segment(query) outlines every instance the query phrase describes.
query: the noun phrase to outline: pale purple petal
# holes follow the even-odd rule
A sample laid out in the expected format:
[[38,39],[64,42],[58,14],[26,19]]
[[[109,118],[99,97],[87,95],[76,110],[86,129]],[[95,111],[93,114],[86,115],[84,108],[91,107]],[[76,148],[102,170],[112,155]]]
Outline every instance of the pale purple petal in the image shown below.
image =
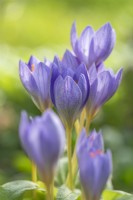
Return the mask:
[[93,36],[94,36],[94,30],[91,28],[93,27],[87,26],[83,31],[81,34],[81,35],[79,39],[79,47],[80,47],[83,54],[87,57],[88,57],[90,44],[91,41]]
[[55,64],[53,64],[52,68],[52,72],[50,86],[50,96],[53,103],[55,106],[55,102],[54,89],[54,85],[55,81],[59,75],[60,73],[58,69],[58,66]]
[[27,65],[31,71],[35,69],[38,63],[40,62],[36,57],[32,56],[31,56]]
[[31,72],[27,66],[24,62],[20,61],[19,64],[19,72],[20,78],[22,82],[23,85],[28,92],[32,94],[38,93],[38,88],[35,80]]
[[22,113],[21,118],[19,129],[19,133],[21,142],[24,149],[30,158],[37,166],[42,179],[48,187],[48,185],[50,185],[53,179],[54,174],[58,159],[63,154],[65,145],[65,132],[62,124],[60,120],[56,114],[51,110],[47,110],[43,115],[42,117],[37,117],[29,121],[27,116],[26,113]]
[[110,54],[115,44],[116,36],[114,29],[113,30],[110,24],[110,23],[108,23],[106,24],[99,29],[95,34],[94,39],[95,46],[94,47],[96,62],[96,64],[100,64],[99,63],[104,61]]
[[71,43],[74,50],[75,50],[75,46],[77,39],[76,25],[76,22],[74,22],[71,29],[71,35],[70,33],[71,39]]
[[38,87],[39,93],[40,98],[41,96],[42,101],[44,101],[48,99],[49,98],[49,94],[50,80],[49,82],[50,76],[50,68],[45,65],[45,64],[40,62],[37,66],[33,73],[33,75],[35,79],[36,83]]
[[94,129],[88,137],[87,134],[84,129],[83,129],[80,137],[77,144],[77,153],[79,168],[80,180],[83,191],[86,199],[95,200],[99,200],[102,192],[105,187],[108,178],[112,171],[112,163],[111,152],[109,151],[106,153],[103,152],[103,140],[101,132],[97,133]]
[[63,57],[62,62],[63,64],[69,68],[74,69],[72,70],[76,70],[76,69],[79,65],[79,63],[76,57],[68,50],[67,49]]
[[58,111],[62,119],[65,124],[67,123],[71,126],[77,117],[79,113],[82,103],[82,95],[81,91],[79,87],[72,78],[68,76],[67,76],[64,81],[63,79],[60,75],[55,82],[54,88],[55,98],[55,104]]

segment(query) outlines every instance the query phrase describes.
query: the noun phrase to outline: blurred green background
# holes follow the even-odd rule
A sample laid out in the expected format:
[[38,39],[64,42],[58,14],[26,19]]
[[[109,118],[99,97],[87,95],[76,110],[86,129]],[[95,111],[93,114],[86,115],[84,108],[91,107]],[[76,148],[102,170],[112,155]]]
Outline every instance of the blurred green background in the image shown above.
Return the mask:
[[0,185],[7,181],[19,179],[26,179],[30,178],[30,162],[22,150],[18,137],[18,129],[20,114],[21,110],[27,110],[30,115],[40,114],[21,84],[18,73],[18,66],[19,58],[27,62],[31,54],[42,60],[46,57],[52,59],[54,54],[58,54],[61,58],[66,48],[70,48],[70,29],[74,20],[76,20],[79,33],[88,24],[93,26],[96,30],[105,23],[109,21],[115,29],[117,34],[117,42],[113,52],[106,62],[106,66],[113,68],[115,71],[122,66],[124,69],[123,81],[117,93],[110,101],[106,103],[94,121],[91,128],[102,129],[106,144],[106,148],[110,148],[113,153],[114,168],[113,175],[113,182],[114,188],[124,190],[129,192],[133,192],[133,0],[70,0],[66,1],[60,0],[56,1],[52,0],[0,0]]

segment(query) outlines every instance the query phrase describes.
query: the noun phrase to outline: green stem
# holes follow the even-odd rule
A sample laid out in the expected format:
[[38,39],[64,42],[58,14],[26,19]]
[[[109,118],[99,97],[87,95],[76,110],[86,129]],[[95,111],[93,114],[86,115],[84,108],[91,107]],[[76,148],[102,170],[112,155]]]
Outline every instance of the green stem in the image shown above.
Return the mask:
[[47,186],[47,198],[45,199],[50,200],[54,200],[54,182],[52,182],[51,185]]
[[50,189],[51,195],[51,200],[54,200],[54,181],[53,179],[51,186],[51,191]]
[[67,149],[68,163],[68,172],[69,174],[68,175],[67,184],[70,189],[73,189],[73,184],[72,169],[71,159],[72,153],[72,136],[71,138],[72,134],[72,129],[67,126],[66,128],[67,142]]
[[[36,183],[37,181],[37,170],[36,166],[32,161],[32,181]],[[33,192],[33,199],[36,200],[37,198],[37,194],[35,189]]]
[[86,124],[85,128],[87,133],[88,134],[91,122],[91,118],[92,119],[90,115],[89,114],[86,118]]
[[51,193],[50,189],[51,191],[50,186],[48,186],[47,189],[47,198],[45,199],[50,200],[51,200]]
[[32,161],[32,180],[33,182],[37,182],[37,170],[36,166]]
[[[75,124],[76,127],[75,127],[77,135],[77,139],[74,151],[72,158],[72,176],[73,178],[76,177],[77,173],[78,165],[76,154],[76,150],[77,144],[80,134],[80,132],[81,132],[84,125],[85,120],[86,116],[86,112],[84,109],[81,115],[80,120],[81,121],[77,121]],[[89,117],[86,122],[87,122],[86,125],[86,130],[88,133],[90,125],[91,121],[91,118]]]

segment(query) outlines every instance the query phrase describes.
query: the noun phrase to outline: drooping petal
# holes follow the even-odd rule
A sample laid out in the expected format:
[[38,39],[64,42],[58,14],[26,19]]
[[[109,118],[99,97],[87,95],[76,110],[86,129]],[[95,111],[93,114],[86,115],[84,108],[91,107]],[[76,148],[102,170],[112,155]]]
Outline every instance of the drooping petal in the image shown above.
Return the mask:
[[79,87],[76,83],[72,78],[68,76],[67,76],[64,81],[63,79],[60,75],[55,82],[54,86],[55,104],[60,115],[62,119],[65,124],[69,124],[69,126],[72,126],[73,122],[74,122],[78,115],[82,104],[82,93]]

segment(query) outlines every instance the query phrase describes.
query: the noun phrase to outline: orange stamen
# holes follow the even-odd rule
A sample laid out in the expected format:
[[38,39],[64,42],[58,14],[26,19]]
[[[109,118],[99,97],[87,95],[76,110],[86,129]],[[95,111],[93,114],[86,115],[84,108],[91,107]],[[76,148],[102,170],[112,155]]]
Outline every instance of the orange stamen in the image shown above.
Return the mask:
[[96,152],[90,152],[89,155],[93,158],[94,158],[98,155],[103,154],[103,151],[99,149],[99,150],[94,151]]
[[33,72],[35,68],[35,65],[33,63],[31,66],[31,71]]

